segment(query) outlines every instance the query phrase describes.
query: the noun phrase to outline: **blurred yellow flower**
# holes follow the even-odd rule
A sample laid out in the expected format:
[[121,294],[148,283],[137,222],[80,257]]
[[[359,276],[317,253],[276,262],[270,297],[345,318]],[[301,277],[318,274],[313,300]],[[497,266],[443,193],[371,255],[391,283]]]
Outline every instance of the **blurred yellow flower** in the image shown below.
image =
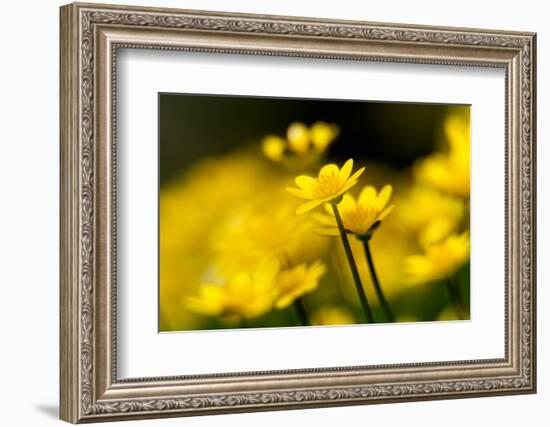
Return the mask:
[[260,264],[253,272],[241,271],[230,277],[224,285],[205,283],[199,288],[198,295],[184,298],[184,304],[188,309],[201,314],[213,316],[220,316],[228,320],[234,321],[244,319],[251,319],[262,315],[272,308],[276,294],[274,285],[280,266],[277,260],[271,259]]
[[442,241],[457,229],[459,224],[451,217],[438,217],[429,222],[418,234],[418,242],[421,247],[425,248]]
[[421,246],[425,247],[430,244],[439,242],[453,232],[457,231],[464,217],[465,207],[463,201],[457,198],[449,196],[429,187],[423,186],[413,186],[406,196],[398,199],[399,208],[395,213],[395,225],[414,234]]
[[264,138],[262,142],[262,150],[265,155],[270,159],[274,161],[280,161],[283,157],[286,145],[286,141],[282,138],[274,135],[271,135]]
[[[391,185],[385,185],[378,194],[374,186],[365,186],[360,193],[357,202],[353,196],[348,193],[344,195],[341,202],[337,205],[346,231],[360,236],[368,233],[375,224],[383,220],[393,209],[394,205],[387,206],[392,190]],[[333,210],[330,205],[326,204],[325,207],[327,214],[317,214],[315,217],[323,227],[320,233],[333,236],[338,236],[339,232]]]
[[[265,156],[276,162],[285,162],[289,166],[305,166],[318,160],[319,157],[326,149],[337,137],[339,133],[339,129],[337,125],[328,123],[321,121],[317,121],[309,128],[303,122],[294,122],[287,128],[286,139],[280,136],[274,135],[269,135],[263,138],[261,146]],[[296,157],[295,159],[291,159],[291,157]],[[299,160],[298,162],[292,160]]]
[[446,120],[444,126],[445,135],[449,146],[449,151],[446,153],[436,153],[431,155],[417,163],[415,167],[415,175],[419,181],[440,190],[456,196],[465,197],[469,197],[470,191],[470,131],[469,120],[459,115],[451,115]]
[[305,264],[301,264],[293,268],[281,271],[276,280],[277,297],[276,298],[275,307],[279,309],[286,308],[298,298],[316,289],[319,283],[320,278],[326,273],[326,267],[321,261],[317,261],[309,266]]
[[307,152],[309,148],[310,142],[309,130],[305,124],[300,122],[293,122],[287,130],[287,138],[290,149],[296,153],[301,154]]
[[314,123],[310,129],[310,137],[314,147],[319,151],[323,151],[332,143],[339,133],[339,129],[337,125],[333,124],[328,124],[325,122],[319,121]]
[[404,265],[405,279],[408,284],[420,284],[449,278],[453,274],[468,261],[470,254],[470,241],[468,232],[465,232],[459,235],[455,234],[451,235],[439,243],[431,245],[425,248],[425,253],[420,255],[415,255],[407,257],[404,261]]
[[267,256],[275,256],[285,268],[303,263],[310,263],[324,255],[329,243],[326,239],[314,233],[316,225],[312,217],[295,215],[296,205],[294,198],[287,193],[278,189],[274,190],[266,189],[266,198],[258,196],[255,202],[236,210],[226,217],[214,230],[215,237],[212,241],[212,248],[214,252],[213,260],[220,270],[225,274],[248,268]]
[[[217,227],[231,213],[239,210],[243,200],[250,200],[260,193],[260,189],[282,187],[286,181],[260,161],[256,154],[238,152],[215,159],[207,158],[186,169],[185,173],[161,187],[159,217],[159,244],[160,248],[159,271],[160,276],[159,291],[160,295],[159,314],[161,331],[197,329],[205,321],[189,310],[182,310],[182,297],[196,294],[199,284],[208,282],[213,273],[217,276],[213,263],[212,242],[219,239]],[[289,199],[295,199],[283,190],[279,191]],[[294,218],[298,218],[292,209],[289,214]]]
[[352,313],[348,310],[342,307],[322,307],[313,313],[312,318],[312,325],[338,325],[355,324],[356,322],[354,318]]
[[301,214],[305,213],[326,202],[332,202],[347,191],[356,184],[360,175],[364,172],[365,168],[361,168],[352,175],[351,174],[353,167],[353,159],[348,159],[340,170],[336,164],[329,164],[322,167],[317,178],[303,175],[298,176],[295,181],[299,188],[286,188],[290,193],[308,201],[297,208],[296,213]]

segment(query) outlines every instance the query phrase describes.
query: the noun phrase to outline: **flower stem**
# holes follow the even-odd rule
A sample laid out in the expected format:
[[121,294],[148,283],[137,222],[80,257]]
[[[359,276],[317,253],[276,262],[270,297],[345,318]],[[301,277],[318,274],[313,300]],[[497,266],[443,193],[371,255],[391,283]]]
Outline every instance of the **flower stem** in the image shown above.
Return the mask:
[[395,317],[389,305],[381,288],[375,268],[368,240],[363,240],[366,257],[371,279],[373,283],[377,296],[385,312],[387,318],[389,322],[395,322]]
[[465,315],[463,305],[459,290],[454,281],[449,276],[445,281],[448,292],[450,297],[453,304],[454,309],[457,316],[460,320],[465,320]]
[[340,235],[348,261],[352,274],[358,295],[368,323],[374,323],[374,318],[365,293],[358,271],[349,242],[343,224],[337,205],[333,203],[331,204],[339,230]]
[[294,306],[300,320],[303,326],[310,326],[311,324],[308,317],[305,307],[301,298],[297,298],[294,302]]

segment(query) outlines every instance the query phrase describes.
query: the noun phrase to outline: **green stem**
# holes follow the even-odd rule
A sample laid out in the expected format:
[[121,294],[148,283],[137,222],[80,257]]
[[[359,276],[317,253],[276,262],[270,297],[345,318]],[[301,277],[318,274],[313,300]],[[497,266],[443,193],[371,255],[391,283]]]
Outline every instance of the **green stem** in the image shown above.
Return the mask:
[[297,298],[294,302],[294,306],[300,320],[303,326],[310,326],[311,324],[308,317],[305,307],[301,298]]
[[337,205],[333,203],[331,204],[338,227],[340,235],[348,261],[352,274],[358,295],[368,323],[374,323],[374,318],[365,293],[352,252],[343,224]]
[[465,316],[463,307],[463,303],[458,289],[452,279],[453,278],[447,278],[445,281],[448,292],[454,308],[455,312],[457,316],[460,320],[464,320]]
[[386,316],[390,322],[395,322],[395,317],[389,305],[381,288],[375,268],[368,240],[362,240],[364,246],[367,262],[369,268],[370,276],[374,286],[376,294],[385,312]]

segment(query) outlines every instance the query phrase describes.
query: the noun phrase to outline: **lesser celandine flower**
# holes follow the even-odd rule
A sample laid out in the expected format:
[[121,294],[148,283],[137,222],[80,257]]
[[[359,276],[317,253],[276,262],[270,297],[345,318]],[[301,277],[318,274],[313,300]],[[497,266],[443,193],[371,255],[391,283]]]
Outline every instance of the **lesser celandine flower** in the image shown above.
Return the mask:
[[317,261],[310,265],[301,264],[289,269],[281,271],[277,278],[276,283],[277,295],[275,305],[276,308],[281,309],[286,308],[296,300],[305,294],[313,291],[317,288],[319,281],[326,271],[326,267],[321,261]]
[[[159,271],[160,278],[159,289],[159,318],[161,331],[198,329],[205,320],[189,310],[182,310],[182,297],[196,294],[200,284],[204,282],[205,271],[216,270],[214,255],[212,251],[212,241],[219,240],[218,225],[226,219],[228,214],[240,210],[243,200],[249,201],[258,195],[258,188],[278,188],[280,193],[289,199],[294,198],[284,191],[282,177],[271,168],[266,168],[257,155],[239,152],[217,158],[208,158],[197,162],[182,175],[176,176],[167,183],[162,185],[160,191],[159,228],[159,244],[160,248]],[[300,218],[295,215],[294,209],[290,209],[289,217]],[[326,240],[319,236],[316,242]]]
[[312,324],[317,325],[339,325],[354,324],[355,320],[351,312],[345,308],[339,307],[322,307],[313,313],[312,318]]
[[313,145],[317,151],[324,151],[334,140],[339,134],[339,130],[338,126],[334,124],[330,124],[320,121],[314,123],[310,129],[310,138]]
[[253,203],[236,210],[221,221],[213,230],[215,237],[211,244],[214,252],[213,260],[219,269],[224,273],[229,273],[248,268],[267,256],[274,256],[285,264],[285,268],[303,263],[310,263],[322,257],[328,248],[329,242],[321,236],[317,235],[313,232],[316,226],[315,221],[308,215],[295,215],[296,205],[294,198],[279,187],[281,183],[276,190],[266,187],[265,195],[261,194],[254,198],[250,198]]
[[[328,235],[340,235],[342,231],[355,234],[357,238],[363,242],[365,254],[374,288],[390,322],[394,320],[393,313],[385,297],[379,282],[369,244],[372,235],[382,221],[393,209],[394,205],[387,206],[392,190],[391,185],[385,185],[379,194],[373,186],[367,186],[363,188],[357,200],[349,194],[344,195],[341,202],[337,204],[336,209],[329,205],[325,205],[328,215],[317,215],[318,221],[325,227],[321,232]],[[341,218],[339,225],[338,214]]]
[[262,150],[265,155],[270,159],[274,161],[280,161],[283,157],[286,146],[286,140],[278,136],[273,135],[269,135],[263,139],[262,144]]
[[421,247],[425,248],[440,242],[451,234],[456,231],[459,225],[449,217],[437,217],[430,221],[418,234],[418,242]]
[[464,203],[461,199],[444,194],[439,191],[429,187],[416,185],[406,195],[398,200],[400,209],[396,211],[396,224],[401,228],[403,228],[413,233],[422,247],[438,242],[459,228],[464,217],[465,208]]
[[445,133],[449,148],[448,152],[444,153],[436,153],[418,162],[415,168],[415,174],[418,180],[422,182],[447,193],[461,197],[469,197],[470,191],[470,129],[468,120],[458,115],[451,115],[446,120],[444,126]]
[[275,135],[269,135],[262,139],[262,150],[265,156],[274,161],[284,163],[288,166],[305,166],[317,161],[327,148],[337,137],[339,133],[339,129],[337,125],[328,123],[321,121],[316,121],[310,128],[305,124],[301,122],[294,122],[287,128],[286,138]]
[[359,176],[363,173],[365,169],[361,168],[353,174],[351,174],[353,167],[353,159],[348,159],[340,170],[336,164],[329,164],[322,167],[317,178],[304,175],[298,176],[295,181],[299,188],[286,188],[290,193],[308,201],[297,208],[296,213],[301,214],[309,211],[326,202],[332,203],[357,183]]
[[295,213],[300,214],[307,212],[324,203],[327,202],[331,205],[342,242],[351,271],[361,304],[364,310],[367,322],[374,322],[374,318],[364,290],[348,239],[339,213],[338,204],[341,200],[341,196],[356,184],[359,176],[364,172],[364,168],[360,169],[352,175],[351,174],[353,167],[353,159],[349,159],[340,170],[336,164],[329,164],[322,167],[317,178],[303,175],[296,178],[295,181],[300,188],[286,188],[290,193],[309,201],[298,207]]
[[308,151],[310,143],[309,129],[304,123],[296,122],[291,124],[287,130],[287,138],[290,149],[296,153],[302,154]]
[[[368,233],[374,225],[383,220],[393,209],[394,205],[387,206],[392,193],[392,189],[391,185],[385,185],[379,193],[371,186],[365,186],[360,193],[357,200],[348,193],[343,196],[342,200],[338,205],[345,230],[360,236]],[[316,215],[317,219],[323,227],[322,233],[328,235],[337,236],[339,233],[334,213],[330,205],[324,205],[328,215],[320,214]]]
[[450,278],[454,274],[469,260],[470,243],[469,234],[465,232],[459,235],[457,234],[452,234],[439,243],[428,246],[423,254],[415,255],[407,257],[404,262],[405,279],[408,284],[421,284]]
[[274,259],[263,261],[253,272],[241,271],[233,275],[222,285],[214,283],[204,283],[199,289],[198,295],[186,297],[183,302],[187,308],[201,314],[213,316],[219,316],[234,321],[259,317],[272,308],[276,296],[275,281],[280,269],[280,263]]

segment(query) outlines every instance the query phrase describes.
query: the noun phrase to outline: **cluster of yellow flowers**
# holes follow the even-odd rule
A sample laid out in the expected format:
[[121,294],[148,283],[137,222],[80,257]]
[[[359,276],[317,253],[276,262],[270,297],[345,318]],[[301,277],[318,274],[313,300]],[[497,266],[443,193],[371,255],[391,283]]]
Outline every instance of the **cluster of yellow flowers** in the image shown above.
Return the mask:
[[[234,324],[259,317],[274,309],[283,310],[306,294],[315,290],[328,269],[322,260],[328,248],[327,240],[315,233],[316,224],[311,218],[295,216],[297,202],[283,190],[288,174],[278,169],[267,168],[253,153],[241,153],[202,162],[189,172],[184,182],[177,182],[162,191],[160,228],[161,242],[161,330],[174,330],[193,327],[191,312],[216,318]],[[317,152],[321,153],[320,142],[325,137],[325,149],[330,141],[323,131],[329,129],[336,133],[334,126],[317,123],[312,128],[308,137],[315,142]],[[289,130],[289,139],[295,142],[298,124],[293,124]]]
[[262,150],[265,156],[273,161],[284,165],[293,170],[298,170],[306,168],[313,165],[318,162],[328,147],[339,135],[339,129],[337,125],[327,123],[322,121],[318,121],[308,128],[303,122],[294,122],[287,128],[286,138],[276,135],[268,135],[262,141]]
[[[391,185],[385,185],[378,194],[374,186],[364,186],[356,200],[352,194],[344,194],[341,201],[338,205],[344,226],[347,231],[360,236],[368,233],[376,223],[380,223],[393,209],[394,205],[387,206],[392,193],[392,189]],[[339,232],[333,210],[331,209],[330,205],[324,204],[326,214],[319,213],[315,217],[322,227],[319,233],[331,236],[338,236]]]
[[243,270],[231,275],[223,285],[218,284],[206,283],[201,286],[198,295],[187,297],[184,301],[188,308],[202,314],[214,316],[220,316],[228,320],[238,321],[244,319],[252,319],[262,315],[272,308],[284,309],[301,296],[316,289],[320,279],[327,272],[324,264],[318,261],[310,265],[300,264],[295,267],[283,270],[276,258],[272,257],[261,262],[254,271]]
[[[445,120],[444,134],[447,147],[416,163],[413,168],[414,184],[410,185],[397,175],[370,164],[367,182],[363,166],[354,171],[354,159],[349,159],[341,166],[321,163],[326,150],[339,136],[339,128],[335,124],[317,122],[310,126],[297,122],[289,126],[285,137],[269,135],[260,142],[261,155],[272,163],[263,163],[256,152],[247,150],[199,162],[180,179],[162,188],[160,206],[160,330],[167,331],[228,326],[246,326],[260,318],[262,325],[280,324],[329,325],[379,321],[382,313],[387,321],[404,320],[393,311],[391,301],[407,289],[403,284],[420,284],[451,278],[469,260],[469,121],[454,113]],[[298,173],[318,169],[317,177]],[[288,187],[294,175],[295,187]]]
[[352,249],[346,234],[352,233],[365,244],[366,257],[375,291],[389,321],[395,321],[394,316],[385,297],[378,280],[368,242],[381,221],[393,209],[393,205],[386,208],[392,191],[391,186],[386,185],[378,196],[374,187],[368,186],[364,187],[359,196],[358,203],[347,192],[358,183],[358,178],[366,171],[364,167],[352,174],[353,166],[353,159],[348,159],[340,170],[336,164],[325,165],[321,169],[317,178],[301,175],[294,180],[299,188],[286,188],[290,193],[309,201],[300,206],[296,211],[298,215],[309,211],[324,203],[329,216],[318,216],[318,221],[323,225],[327,226],[326,231],[328,235],[339,235],[341,239],[357,291],[367,322],[375,322],[374,316],[363,285]]
[[470,194],[470,131],[469,120],[463,116],[456,114],[448,117],[444,124],[444,130],[446,141],[448,144],[448,151],[435,153],[417,164],[416,174],[419,181],[435,188],[445,193],[459,197],[468,198]]
[[453,114],[444,121],[444,135],[448,150],[435,153],[416,163],[414,170],[416,184],[402,204],[410,210],[402,209],[401,223],[416,232],[423,253],[411,256],[405,259],[406,283],[419,284],[449,279],[469,260],[470,244],[468,225],[470,184],[470,130],[468,118],[463,115]]

